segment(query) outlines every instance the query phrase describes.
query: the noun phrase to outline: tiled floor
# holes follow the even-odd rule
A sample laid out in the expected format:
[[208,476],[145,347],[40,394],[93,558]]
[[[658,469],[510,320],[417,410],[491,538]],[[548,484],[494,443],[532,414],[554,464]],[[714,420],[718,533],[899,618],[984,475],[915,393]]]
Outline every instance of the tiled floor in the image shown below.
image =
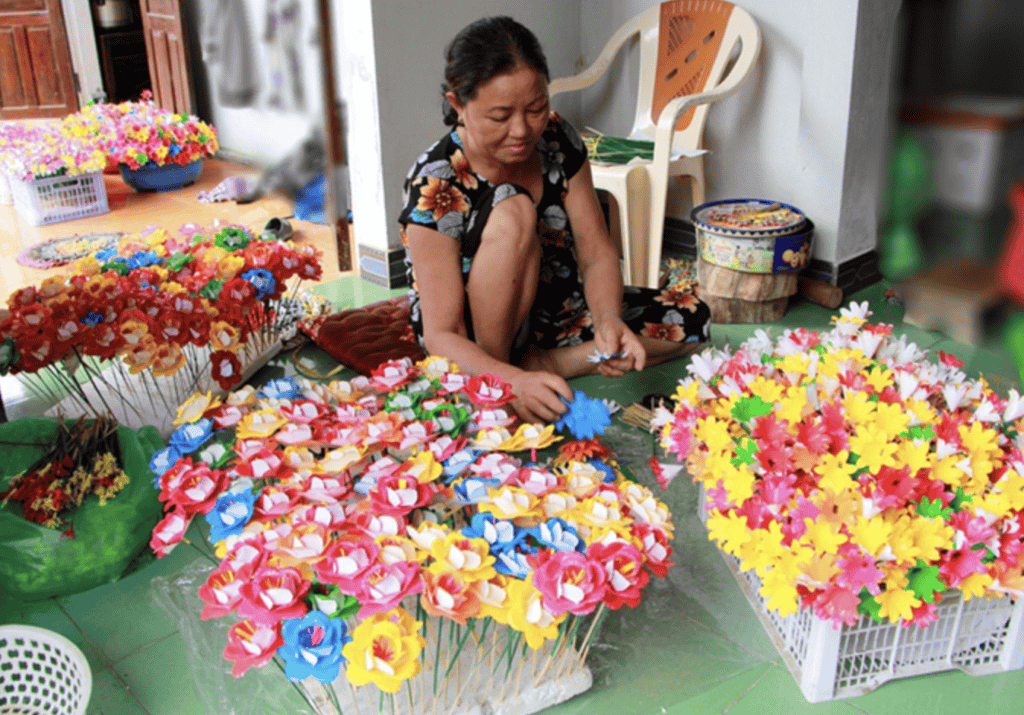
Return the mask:
[[[935,715],[1021,712],[1024,701],[1024,670],[976,678],[954,671],[890,682],[871,693],[842,701],[808,704],[697,518],[695,489],[681,480],[662,496],[672,511],[677,529],[673,545],[675,565],[666,580],[652,584],[641,607],[611,613],[589,658],[596,679],[592,690],[547,711],[553,715],[675,715],[728,712],[732,715],[812,714]],[[4,602],[0,608],[0,623],[26,623],[54,630],[80,645],[95,675],[89,715],[196,715],[301,713],[310,711],[273,665],[234,681],[223,673],[226,663],[219,658],[220,642],[209,643],[193,634],[194,619],[177,619],[154,601],[154,586],[162,593],[190,590],[188,575],[207,560],[193,547],[181,545],[169,556],[119,582],[76,595],[32,603]],[[852,297],[870,300],[878,322],[890,322],[923,347],[947,350],[964,358],[971,373],[984,373],[1001,392],[1018,383],[1012,361],[997,339],[977,350],[901,323],[901,309],[885,302],[880,284]],[[630,403],[651,392],[669,393],[686,366],[679,362],[628,375],[617,382],[592,376],[574,381],[588,395]],[[651,435],[616,421],[606,435],[622,461],[646,481],[652,478],[645,463],[653,448]],[[340,305],[365,304],[389,295],[351,276],[317,289]],[[780,324],[824,329],[832,313],[816,306],[802,303],[792,307]],[[714,344],[737,343],[753,333],[753,326],[715,326]],[[194,525],[189,538],[202,541]]]

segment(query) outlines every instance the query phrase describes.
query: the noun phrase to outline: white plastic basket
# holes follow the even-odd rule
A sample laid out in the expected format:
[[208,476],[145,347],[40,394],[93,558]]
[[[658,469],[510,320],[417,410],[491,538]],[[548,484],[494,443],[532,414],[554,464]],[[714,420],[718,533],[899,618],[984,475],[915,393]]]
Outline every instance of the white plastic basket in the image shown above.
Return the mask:
[[10,205],[14,202],[11,194],[9,178],[8,177],[7,172],[0,168],[0,205]]
[[26,625],[0,625],[0,715],[83,715],[86,711],[91,691],[92,677],[87,661],[79,648],[63,636],[45,629]]
[[[760,595],[761,580],[754,570],[740,571],[740,560],[718,549],[809,703],[814,703],[862,695],[893,679],[957,669],[972,675],[982,675],[1021,669],[1024,665],[1024,599],[976,597],[965,601],[960,590],[950,589],[944,592],[937,610],[938,620],[923,629],[913,625],[906,628],[887,622],[879,623],[865,615],[853,626],[843,626],[839,631],[806,608],[785,617],[767,609],[765,598]],[[699,501],[702,521],[707,519],[703,490]]]
[[44,225],[102,214],[109,211],[105,186],[102,173],[94,173],[72,176],[60,176],[24,181],[12,176],[8,178],[15,208],[25,221],[34,226]]

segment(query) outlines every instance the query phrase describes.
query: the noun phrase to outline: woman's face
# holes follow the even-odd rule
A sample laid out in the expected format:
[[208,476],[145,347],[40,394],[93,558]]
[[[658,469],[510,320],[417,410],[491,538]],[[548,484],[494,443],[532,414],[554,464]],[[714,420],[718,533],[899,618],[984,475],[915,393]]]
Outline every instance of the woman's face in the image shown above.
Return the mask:
[[529,159],[547,124],[549,112],[547,83],[543,75],[528,65],[520,64],[511,72],[497,75],[478,86],[476,96],[462,105],[451,91],[446,96],[463,122],[467,153],[485,160],[509,166],[519,164]]

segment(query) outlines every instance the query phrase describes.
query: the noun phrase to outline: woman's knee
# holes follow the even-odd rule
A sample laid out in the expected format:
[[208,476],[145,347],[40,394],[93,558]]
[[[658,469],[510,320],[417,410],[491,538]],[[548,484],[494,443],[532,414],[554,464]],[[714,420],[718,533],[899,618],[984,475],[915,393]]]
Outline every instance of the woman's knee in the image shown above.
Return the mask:
[[537,219],[536,210],[529,196],[524,194],[517,194],[503,200],[492,209],[481,234],[481,247],[499,247],[504,252],[522,255],[536,254],[539,258],[540,246],[537,231]]

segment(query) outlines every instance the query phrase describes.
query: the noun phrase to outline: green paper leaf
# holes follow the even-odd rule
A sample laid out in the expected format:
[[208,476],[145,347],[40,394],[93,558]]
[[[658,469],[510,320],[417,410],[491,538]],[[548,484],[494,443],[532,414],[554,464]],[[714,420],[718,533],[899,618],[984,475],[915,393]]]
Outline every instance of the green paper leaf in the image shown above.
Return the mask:
[[929,565],[918,557],[915,567],[907,573],[908,583],[907,590],[911,590],[916,597],[927,603],[935,603],[935,593],[944,591],[947,587],[938,579],[939,567]]
[[353,617],[360,609],[361,605],[356,597],[346,594],[337,615],[338,618],[347,619]]
[[770,414],[773,408],[772,404],[766,403],[760,396],[747,396],[737,401],[730,414],[742,424],[755,417]]
[[942,498],[938,498],[933,501],[928,498],[930,497],[924,496],[917,508],[917,514],[923,517],[948,519],[953,511],[951,508],[943,506]]
[[871,594],[866,587],[862,587],[861,591],[859,594],[860,602],[857,610],[859,614],[869,616],[875,621],[880,623],[884,620],[879,614],[881,606],[880,602]]
[[201,289],[200,294],[212,302],[216,301],[223,285],[224,281],[217,279],[212,279]]
[[167,261],[167,268],[169,271],[176,272],[180,271],[190,262],[194,260],[194,256],[176,251]]
[[756,442],[748,437],[744,437],[741,443],[735,447],[735,455],[730,461],[735,466],[740,466],[744,464],[750,464],[757,461],[756,455],[758,451],[758,446]]
[[957,487],[954,498],[949,505],[953,511],[959,511],[967,504],[973,502],[973,496],[965,493],[961,487]]

